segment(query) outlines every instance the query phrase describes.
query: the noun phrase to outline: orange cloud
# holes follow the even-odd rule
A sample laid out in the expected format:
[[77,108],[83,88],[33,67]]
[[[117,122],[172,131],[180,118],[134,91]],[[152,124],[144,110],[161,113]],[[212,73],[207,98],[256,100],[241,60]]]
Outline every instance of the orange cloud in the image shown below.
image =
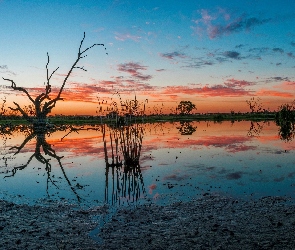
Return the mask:
[[295,82],[293,81],[294,82],[289,81],[285,81],[280,84],[273,87],[278,89],[292,91],[294,92],[295,88]]
[[270,90],[262,89],[256,92],[257,97],[258,96],[269,96],[278,97],[293,98],[294,96],[295,95],[288,92],[283,92]]
[[192,95],[197,95],[195,94],[205,97],[215,97],[219,96],[234,97],[250,95],[252,91],[245,90],[241,88],[237,88],[220,85],[215,85],[211,87],[209,86],[199,87],[191,85],[189,86],[168,86],[164,89],[163,93],[166,94],[172,94],[172,95],[176,93]]

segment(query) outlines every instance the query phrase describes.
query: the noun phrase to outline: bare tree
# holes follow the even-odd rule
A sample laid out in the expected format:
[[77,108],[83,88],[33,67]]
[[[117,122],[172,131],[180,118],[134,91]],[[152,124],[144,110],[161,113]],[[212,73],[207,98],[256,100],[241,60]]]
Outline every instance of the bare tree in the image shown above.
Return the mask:
[[65,77],[57,95],[52,99],[50,96],[52,89],[50,82],[52,77],[59,67],[50,73],[48,67],[50,61],[49,59],[49,55],[47,52],[47,59],[46,70],[47,74],[46,78],[45,89],[41,94],[37,95],[34,99],[24,87],[18,87],[14,81],[10,79],[4,78],[3,79],[11,82],[11,87],[13,90],[22,92],[26,94],[32,104],[33,112],[25,108],[21,108],[19,104],[13,101],[16,107],[9,107],[11,110],[20,112],[25,119],[29,122],[33,124],[34,127],[40,127],[44,128],[46,124],[47,116],[55,106],[58,101],[63,100],[61,96],[64,89],[66,83],[72,72],[76,68],[81,69],[87,71],[84,67],[77,66],[78,62],[83,58],[87,56],[85,53],[90,49],[97,45],[104,46],[104,44],[95,44],[83,50],[82,47],[85,37],[85,31],[82,40],[81,40],[77,56],[77,58],[73,64]]

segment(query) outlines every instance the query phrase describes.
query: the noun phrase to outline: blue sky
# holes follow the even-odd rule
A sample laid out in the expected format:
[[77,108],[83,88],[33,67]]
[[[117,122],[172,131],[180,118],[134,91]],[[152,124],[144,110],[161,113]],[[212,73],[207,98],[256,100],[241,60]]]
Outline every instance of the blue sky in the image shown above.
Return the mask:
[[[10,85],[2,77],[13,79],[20,86],[27,87],[33,95],[42,88],[46,77],[45,67],[47,60],[46,52],[50,55],[50,70],[60,67],[52,81],[52,85],[57,87],[61,85],[63,76],[71,66],[77,55],[78,47],[85,31],[86,35],[84,43],[85,48],[95,43],[104,43],[106,50],[102,47],[94,47],[79,64],[87,69],[87,72],[77,69],[69,80],[63,95],[66,101],[56,107],[59,113],[95,113],[97,98],[110,98],[117,90],[126,98],[133,98],[135,93],[138,98],[148,98],[150,106],[163,104],[168,110],[182,100],[190,100],[196,104],[199,112],[212,112],[247,111],[246,100],[252,97],[260,97],[265,108],[276,109],[280,104],[293,101],[295,96],[295,78],[294,74],[295,60],[295,2],[290,0],[280,1],[276,0],[270,1],[259,0],[245,1],[160,1],[67,1],[15,1],[1,0],[0,7],[1,38],[0,43],[0,97],[5,96],[10,103],[16,96],[24,105],[26,99],[4,87]],[[75,111],[70,110],[75,106]]]

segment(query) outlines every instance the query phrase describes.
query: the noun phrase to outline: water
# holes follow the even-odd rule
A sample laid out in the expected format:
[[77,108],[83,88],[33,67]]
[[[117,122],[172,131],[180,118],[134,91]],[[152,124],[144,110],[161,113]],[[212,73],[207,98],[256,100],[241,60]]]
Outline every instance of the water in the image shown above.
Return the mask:
[[106,204],[115,207],[128,205],[132,206],[146,202],[154,202],[163,204],[179,200],[187,200],[205,195],[209,193],[218,193],[246,199],[277,195],[295,198],[295,159],[294,155],[295,145],[294,140],[281,140],[278,134],[278,128],[274,122],[260,123],[247,121],[239,122],[226,122],[218,123],[201,121],[203,122],[138,124],[121,130],[98,126],[70,133],[64,137],[70,131],[58,131],[51,134],[47,134],[30,137],[30,132],[15,131],[10,136],[3,135],[1,144],[0,193],[0,198],[17,203],[38,204],[45,204],[52,202],[60,202],[89,207]]

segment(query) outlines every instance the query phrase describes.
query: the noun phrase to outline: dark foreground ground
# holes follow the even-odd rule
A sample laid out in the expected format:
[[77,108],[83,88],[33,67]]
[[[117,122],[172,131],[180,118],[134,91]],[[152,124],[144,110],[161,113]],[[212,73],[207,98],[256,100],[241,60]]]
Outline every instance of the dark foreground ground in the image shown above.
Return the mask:
[[295,249],[295,206],[282,197],[267,197],[253,201],[244,201],[226,197],[208,195],[200,199],[187,202],[180,202],[165,206],[160,206],[152,204],[139,206],[136,210],[128,209],[119,210],[104,226],[99,234],[103,242],[99,244],[89,237],[89,232],[93,230],[98,223],[92,219],[99,215],[107,215],[107,207],[99,207],[86,210],[78,210],[71,206],[57,205],[44,207],[38,206],[17,205],[0,200],[0,249],[141,249],[263,249]]

